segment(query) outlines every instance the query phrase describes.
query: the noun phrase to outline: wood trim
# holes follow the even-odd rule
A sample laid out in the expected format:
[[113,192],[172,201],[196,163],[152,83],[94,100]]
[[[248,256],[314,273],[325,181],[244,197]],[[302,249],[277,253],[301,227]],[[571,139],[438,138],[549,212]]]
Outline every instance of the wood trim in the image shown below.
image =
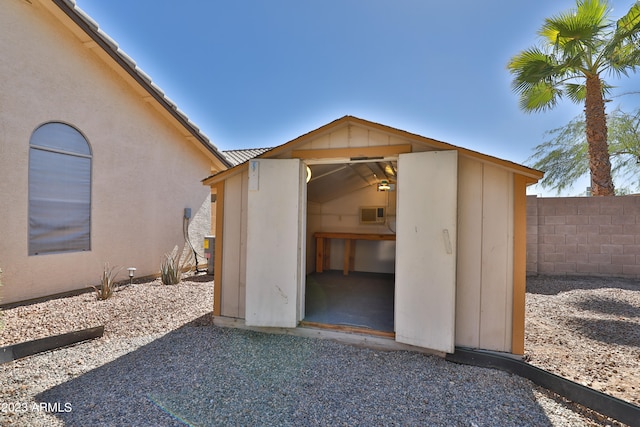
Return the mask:
[[321,329],[327,329],[337,331],[370,335],[387,338],[395,339],[395,333],[393,332],[380,331],[371,329],[353,326],[330,324],[314,322],[301,321],[299,326],[305,327],[309,327]]
[[212,187],[216,186],[219,183],[231,177],[248,169],[248,161],[239,165],[235,166],[231,168],[215,174],[202,180],[203,185],[208,185]]
[[217,196],[216,203],[216,222],[214,268],[214,299],[213,312],[214,316],[221,316],[222,267],[223,242],[224,210],[224,193],[225,183],[221,182],[216,185],[216,192]]
[[514,233],[513,256],[513,292],[512,325],[511,350],[513,354],[524,355],[525,302],[526,286],[526,194],[527,178],[521,175],[514,174],[514,217],[513,221]]
[[308,159],[345,158],[364,157],[382,157],[395,156],[399,154],[412,152],[412,148],[411,144],[403,144],[399,145],[374,146],[358,147],[352,147],[329,149],[319,149],[293,150],[291,154],[291,158],[297,158],[305,160]]
[[344,239],[367,240],[375,240],[396,241],[396,234],[386,233],[387,234],[379,233],[355,233],[333,232],[316,232],[313,237],[320,238],[331,238]]

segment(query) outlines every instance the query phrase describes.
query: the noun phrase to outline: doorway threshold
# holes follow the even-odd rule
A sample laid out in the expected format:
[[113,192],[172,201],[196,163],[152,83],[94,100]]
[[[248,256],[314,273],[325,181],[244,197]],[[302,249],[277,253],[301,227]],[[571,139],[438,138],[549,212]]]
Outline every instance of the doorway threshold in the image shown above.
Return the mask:
[[351,331],[312,327],[300,325],[294,328],[248,326],[243,319],[214,316],[214,325],[220,327],[227,327],[241,329],[270,334],[281,334],[290,335],[308,338],[327,339],[335,341],[344,344],[351,345],[385,351],[411,351],[438,356],[444,358],[446,354],[442,352],[400,343],[389,337],[372,335],[370,334],[371,330],[363,329],[365,333]]
[[375,336],[392,339],[395,339],[395,332],[381,331],[372,329],[365,327],[360,327],[349,325],[344,325],[324,323],[307,321],[304,320],[300,322],[300,327],[305,327],[321,329],[325,329],[344,332]]

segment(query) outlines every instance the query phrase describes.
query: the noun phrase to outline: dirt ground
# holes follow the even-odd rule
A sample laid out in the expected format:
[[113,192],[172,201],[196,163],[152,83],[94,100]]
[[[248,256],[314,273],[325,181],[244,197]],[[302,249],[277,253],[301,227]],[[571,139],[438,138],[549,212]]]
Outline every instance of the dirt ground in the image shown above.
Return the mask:
[[525,337],[525,358],[534,365],[576,382],[640,406],[640,281],[612,278],[535,276],[527,278]]

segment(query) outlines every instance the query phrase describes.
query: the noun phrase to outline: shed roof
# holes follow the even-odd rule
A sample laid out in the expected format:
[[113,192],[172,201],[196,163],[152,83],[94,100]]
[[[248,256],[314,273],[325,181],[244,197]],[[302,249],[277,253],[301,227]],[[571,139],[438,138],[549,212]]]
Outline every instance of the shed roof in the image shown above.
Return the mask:
[[[83,41],[87,47],[99,46],[123,71],[134,79],[149,95],[144,101],[155,101],[188,132],[186,138],[197,145],[218,161],[223,168],[231,167],[232,163],[225,157],[209,139],[163,91],[160,87],[153,82],[150,76],[143,71],[130,56],[125,53],[112,38],[108,36],[90,16],[77,6],[75,0],[50,0],[89,37],[91,41]],[[41,3],[59,17],[50,7],[47,1],[41,1]],[[92,41],[96,45],[91,45]]]
[[223,151],[223,153],[227,158],[232,165],[236,166],[243,163],[264,153],[272,149],[274,147],[268,147],[266,148],[251,148],[247,149],[227,150]]
[[[264,151],[252,158],[270,158],[287,157],[285,153],[292,152],[295,158],[304,151],[306,156],[313,156],[315,150],[303,150],[299,152],[293,153],[294,150],[310,140],[337,129],[352,124],[386,133],[440,150],[456,150],[463,155],[471,157],[507,168],[526,177],[529,183],[534,183],[541,179],[544,173],[535,169],[510,161],[464,148],[409,132],[356,117],[347,115],[338,119],[279,146]],[[211,175],[203,180],[203,184],[212,185],[242,170],[246,165],[247,158],[243,163],[237,164],[230,169]],[[353,148],[354,153],[359,149]],[[250,150],[237,150],[241,152]]]

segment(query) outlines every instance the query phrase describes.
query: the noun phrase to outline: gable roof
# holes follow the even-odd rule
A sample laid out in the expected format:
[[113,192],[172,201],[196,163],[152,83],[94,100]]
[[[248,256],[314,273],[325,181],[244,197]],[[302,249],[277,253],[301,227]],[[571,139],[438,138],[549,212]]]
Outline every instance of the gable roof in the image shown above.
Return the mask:
[[[75,0],[40,0],[41,4],[50,11],[59,19],[63,20],[66,15],[75,25],[75,29],[67,22],[62,22],[77,35],[87,48],[100,48],[107,56],[113,60],[109,65],[133,79],[144,91],[143,100],[147,102],[155,103],[173,119],[176,124],[184,130],[182,134],[189,141],[194,144],[206,155],[217,163],[220,169],[225,169],[233,165],[217,148],[209,139],[176,105],[152,80],[143,70],[138,67],[135,61],[119,48],[118,44],[104,32],[92,18],[76,5]],[[110,62],[103,55],[104,62]],[[63,12],[62,17],[59,11]]]
[[[286,157],[286,153],[292,152],[293,157],[305,158],[309,159],[328,150],[300,150],[294,153],[296,149],[310,140],[351,124],[393,135],[399,138],[409,140],[413,143],[420,143],[438,150],[457,150],[460,154],[507,168],[526,177],[529,183],[536,183],[545,173],[520,164],[471,150],[391,127],[352,116],[347,115],[298,137],[288,142],[257,155],[256,158],[276,158],[282,156]],[[212,175],[203,180],[203,184],[208,185],[218,182],[241,171],[247,166],[246,162]],[[352,148],[344,151],[352,157],[358,156],[358,151],[364,151],[366,148]]]
[[243,163],[264,153],[272,149],[274,147],[270,147],[266,148],[252,148],[248,149],[226,150],[222,152],[227,158],[232,165],[236,166]]

